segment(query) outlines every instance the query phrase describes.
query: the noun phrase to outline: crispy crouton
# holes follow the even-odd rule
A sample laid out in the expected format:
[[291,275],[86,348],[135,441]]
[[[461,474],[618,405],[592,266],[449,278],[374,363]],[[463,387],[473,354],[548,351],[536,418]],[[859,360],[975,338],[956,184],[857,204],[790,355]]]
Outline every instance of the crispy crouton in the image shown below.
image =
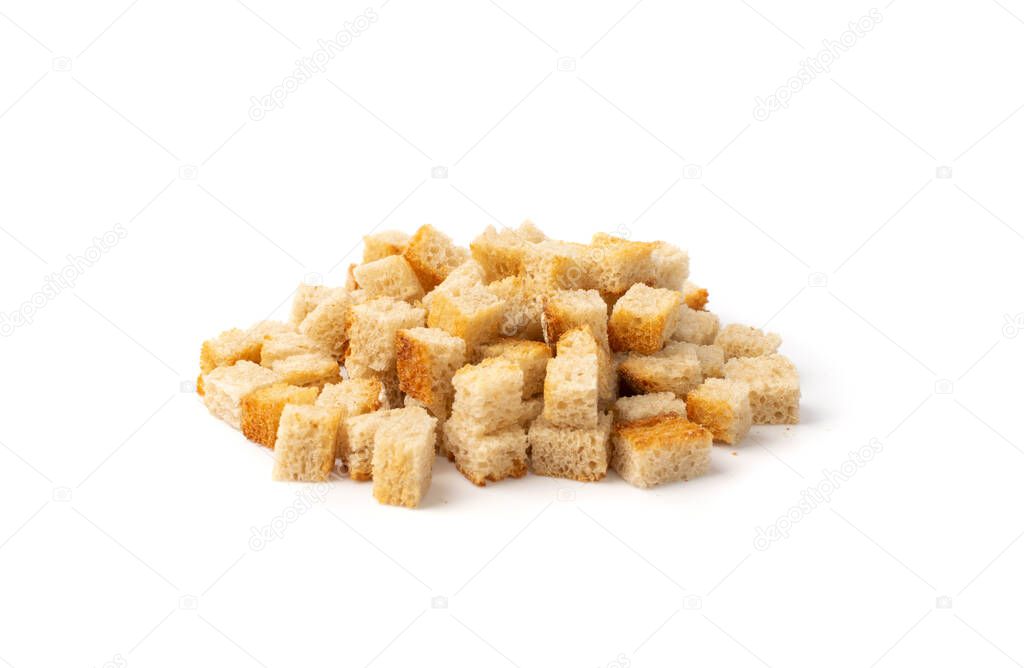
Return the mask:
[[506,303],[481,286],[468,289],[457,295],[442,293],[436,295],[433,299],[427,321],[429,327],[441,329],[466,341],[467,354],[472,357],[475,353],[478,345],[494,340],[499,337],[499,330]]
[[241,402],[241,431],[249,440],[273,449],[282,412],[286,404],[310,405],[315,402],[320,389],[313,387],[300,387],[283,383],[277,383],[258,389],[244,396]]
[[383,297],[352,307],[349,323],[349,348],[345,366],[353,378],[377,377],[386,383],[390,376],[396,376],[396,334],[399,330],[423,326],[425,317],[425,310],[391,298]]
[[544,381],[548,363],[552,356],[550,347],[542,342],[511,338],[503,338],[493,342],[480,346],[480,353],[482,358],[503,357],[519,364],[523,372],[523,399],[529,399],[543,392]]
[[750,387],[744,383],[715,378],[706,381],[687,395],[687,414],[690,420],[703,426],[711,432],[715,441],[730,444],[736,444],[747,434],[752,423],[752,414],[749,399]]
[[364,246],[363,263],[369,263],[390,256],[403,254],[408,246],[409,242],[409,236],[401,231],[389,230],[363,237]]
[[616,401],[614,409],[616,423],[630,422],[653,417],[672,415],[687,417],[687,410],[686,403],[671,392],[660,392],[620,398]]
[[715,339],[715,345],[722,349],[726,360],[738,357],[757,357],[776,353],[781,343],[781,337],[774,333],[766,333],[757,328],[736,324],[730,324],[720,330]]
[[712,434],[699,425],[688,422],[686,418],[674,416],[660,416],[614,425],[612,439],[613,445],[612,466],[627,483],[643,488],[676,481],[692,479],[706,472],[710,466],[710,454],[712,447]]
[[554,346],[565,332],[576,327],[587,326],[597,341],[604,345],[608,344],[608,307],[597,290],[557,290],[544,298],[544,331],[545,341]]
[[795,424],[799,422],[800,409],[799,404],[801,394],[797,369],[789,359],[779,353],[760,357],[734,358],[725,363],[725,380],[744,382],[750,387],[749,398],[754,424]]
[[470,258],[467,249],[455,246],[450,238],[430,225],[424,225],[417,230],[404,252],[404,256],[416,274],[424,290],[429,291],[445,280],[451,271]]
[[275,464],[272,479],[280,481],[320,482],[327,480],[333,470],[335,462],[335,437],[340,419],[340,413],[330,409],[308,405],[286,404],[281,415],[275,447]]
[[425,328],[400,329],[396,334],[396,362],[400,388],[402,392],[421,401],[434,416],[444,420],[449,413],[453,396],[452,377],[466,362],[466,345],[463,339],[451,335],[441,329]]
[[399,255],[392,255],[361,265],[352,270],[360,289],[364,290],[369,299],[380,297],[389,297],[399,300],[412,302],[423,298],[424,291],[414,271],[406,259]]
[[540,416],[530,426],[528,437],[531,466],[535,474],[570,479],[584,482],[601,480],[605,477],[609,460],[609,438],[612,421],[611,412],[601,415],[596,425],[585,428],[559,427]]
[[630,353],[619,363],[619,375],[623,385],[630,393],[639,394],[662,392],[671,392],[681,398],[703,381],[700,360],[694,348],[670,345],[663,350],[648,356]]
[[632,286],[623,297],[615,303],[608,326],[609,338],[612,349],[616,351],[634,351],[644,354],[652,354],[660,350],[675,331],[680,315],[681,294],[671,290],[651,288],[641,283]]
[[372,464],[373,476],[373,496],[382,504],[410,507],[418,506],[429,489],[435,452],[437,418],[431,417],[423,408],[404,408],[393,411],[375,432]]
[[719,329],[719,317],[711,312],[695,310],[684,304],[680,308],[677,326],[672,338],[679,341],[694,343],[700,345],[708,345],[714,343]]
[[273,371],[260,366],[248,360],[241,360],[230,366],[220,366],[205,374],[203,382],[204,390],[203,400],[211,414],[238,430],[241,426],[241,401],[244,396],[260,388],[280,381],[279,375]]

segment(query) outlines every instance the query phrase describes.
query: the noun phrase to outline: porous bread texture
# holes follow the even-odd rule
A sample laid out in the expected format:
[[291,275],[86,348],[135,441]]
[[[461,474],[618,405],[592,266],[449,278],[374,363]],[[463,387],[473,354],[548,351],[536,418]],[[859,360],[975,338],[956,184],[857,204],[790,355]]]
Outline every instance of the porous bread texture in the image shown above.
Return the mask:
[[335,458],[335,438],[341,417],[337,411],[311,405],[286,404],[281,415],[275,446],[275,462],[273,473],[273,480],[285,481],[321,482],[327,480],[334,468]]
[[603,233],[597,233],[593,235],[588,258],[594,286],[603,293],[622,294],[638,283],[653,283],[656,275],[656,268],[651,256],[658,247],[656,243],[631,241]]
[[540,395],[523,401],[519,422],[520,426],[526,428],[543,414],[543,396]]
[[364,246],[363,263],[369,263],[390,256],[403,254],[408,246],[409,242],[409,236],[401,231],[390,230],[363,237]]
[[429,291],[445,280],[451,271],[470,258],[468,249],[455,246],[451,238],[429,225],[422,225],[409,241],[403,255],[411,266],[424,290]]
[[754,327],[738,324],[731,324],[722,328],[718,333],[715,339],[715,345],[722,349],[726,360],[739,357],[757,357],[776,353],[783,340],[778,334],[765,332]]
[[325,299],[348,291],[344,288],[328,287],[321,285],[300,284],[294,294],[290,319],[291,325],[297,328],[308,315]]
[[619,423],[635,421],[648,418],[666,415],[687,416],[687,408],[686,403],[671,392],[660,392],[656,393],[619,398],[616,402],[614,408],[615,422]]
[[674,341],[667,344],[664,350],[671,352],[689,348],[693,349],[697,355],[700,364],[702,376],[706,378],[720,378],[724,376],[724,370],[725,358],[722,349],[715,345],[701,345],[678,341]]
[[283,383],[277,383],[254,390],[243,397],[241,403],[241,431],[249,440],[269,448],[274,449],[280,418],[286,404],[310,405],[316,401],[319,391],[317,387],[300,387]]
[[680,316],[681,293],[675,291],[649,287],[641,283],[636,283],[616,302],[608,323],[609,342],[614,351],[634,351],[644,354],[652,354],[660,350],[675,332]]
[[395,376],[396,356],[396,334],[399,330],[423,326],[425,318],[425,310],[386,296],[352,306],[348,326],[349,346],[345,365],[351,377],[376,377],[387,385],[390,376]]
[[241,360],[259,363],[263,339],[252,336],[249,332],[237,328],[233,328],[220,333],[217,337],[203,342],[200,354],[200,369],[203,374],[207,374],[219,367],[230,366]]
[[499,329],[499,335],[506,337],[515,337],[539,341],[543,340],[542,323],[542,315],[544,300],[543,294],[533,293],[528,290],[525,276],[511,276],[488,284],[487,289],[498,298],[505,301],[505,310]]
[[525,223],[517,230],[506,228],[497,232],[493,226],[489,226],[471,242],[470,247],[473,257],[484,269],[487,283],[523,274],[525,270],[525,258],[530,244],[543,240],[543,234],[529,223]]
[[687,280],[684,284],[682,289],[684,301],[689,308],[699,311],[704,310],[708,301],[709,294],[708,290],[692,282]]
[[478,345],[498,338],[503,314],[505,309],[505,302],[497,297],[484,287],[471,287],[456,295],[445,293],[435,294],[427,319],[428,327],[441,329],[466,341],[467,355],[474,356]]
[[290,323],[286,323],[272,320],[264,320],[256,323],[249,327],[246,331],[255,340],[262,341],[269,336],[279,335],[296,331],[296,327]]
[[451,272],[438,286],[423,297],[422,302],[424,307],[429,309],[435,296],[442,293],[453,295],[457,295],[470,288],[477,287],[485,287],[483,268],[475,260],[467,260]]
[[502,338],[490,343],[484,344],[479,347],[479,352],[482,359],[502,357],[520,364],[523,374],[523,399],[529,399],[543,392],[546,373],[548,363],[552,356],[550,347],[543,342],[514,338]]
[[518,363],[503,357],[484,359],[480,364],[464,366],[455,373],[452,383],[455,392],[450,419],[473,426],[484,433],[494,433],[517,425],[522,409],[523,381],[523,371]]
[[461,474],[477,486],[484,486],[488,482],[495,482],[508,478],[521,478],[527,473],[527,436],[524,428],[517,424],[489,433],[482,433],[475,424],[453,414],[452,418],[446,422],[443,429],[449,456]]
[[588,247],[582,244],[549,240],[545,240],[528,246],[524,261],[524,273],[526,289],[532,294],[545,295],[557,290],[586,289],[591,287],[587,266],[588,258],[586,254]]
[[630,353],[619,363],[619,377],[625,389],[634,394],[645,394],[663,392],[670,392],[681,398],[703,381],[701,366],[697,352],[694,348],[670,344],[663,350],[648,356]]
[[689,480],[706,472],[710,466],[710,455],[712,447],[712,435],[708,430],[679,416],[659,416],[614,425],[612,433],[612,444],[613,450],[611,466],[627,482],[637,487],[644,488],[671,482]]
[[396,334],[396,362],[400,391],[422,402],[434,416],[443,420],[447,417],[453,396],[452,377],[466,362],[466,345],[464,340],[439,329],[421,327],[399,330]]
[[800,385],[797,369],[788,358],[778,353],[759,357],[733,358],[725,363],[725,379],[745,383],[750,387],[749,398],[754,424],[797,424],[799,420]]
[[555,345],[564,333],[576,327],[587,326],[595,338],[606,346],[608,342],[608,307],[597,290],[557,290],[544,298],[543,317],[544,338],[550,345]]
[[676,340],[703,345],[713,344],[719,329],[719,317],[711,312],[695,310],[683,303],[680,310],[676,328],[672,338]]
[[654,272],[652,287],[669,289],[676,291],[683,291],[689,275],[689,258],[688,253],[669,243],[663,242],[657,242],[651,256]]
[[373,412],[386,407],[383,398],[383,386],[378,379],[364,378],[366,379],[345,379],[338,383],[324,385],[314,405],[338,411],[342,417],[337,431],[335,451],[336,457],[344,460],[347,444],[347,433],[344,422],[347,418]]
[[238,430],[241,425],[241,401],[244,396],[260,388],[280,381],[279,375],[273,371],[247,360],[241,360],[230,366],[220,366],[205,374],[203,380],[204,402],[211,414]]
[[561,352],[548,363],[544,386],[544,418],[556,426],[586,428],[596,426],[598,421],[598,391],[599,363],[597,354],[570,354]]
[[715,441],[728,444],[737,444],[748,433],[752,423],[752,413],[749,399],[750,387],[745,383],[717,378],[707,380],[687,395],[687,415],[690,420],[703,426],[711,432]]
[[261,365],[269,368],[275,362],[289,358],[297,355],[317,353],[326,353],[325,349],[316,341],[304,334],[295,331],[264,336],[259,361]]
[[322,386],[327,383],[337,382],[341,379],[339,363],[332,357],[322,352],[304,353],[273,361],[269,366],[271,370],[278,374],[282,382],[300,386]]
[[350,478],[357,481],[368,481],[373,479],[373,457],[376,431],[385,423],[392,411],[400,409],[385,409],[345,418],[342,423],[346,435],[342,446],[340,458],[348,470]]
[[435,449],[437,419],[431,416],[422,408],[411,407],[394,410],[375,432],[372,464],[373,494],[377,501],[383,504],[413,508],[419,505],[429,489]]
[[596,425],[588,428],[577,428],[556,426],[542,417],[536,419],[529,428],[528,438],[531,467],[535,474],[587,482],[600,480],[605,477],[609,458],[609,438],[613,416],[608,412],[601,415]]
[[399,255],[390,255],[380,259],[360,265],[352,271],[360,289],[364,290],[368,298],[387,297],[410,302],[424,298],[424,291],[414,271],[406,259]]
[[562,333],[556,347],[558,355],[596,356],[598,364],[598,398],[599,410],[603,411],[610,407],[618,397],[618,379],[615,365],[607,345],[596,340],[589,327],[578,327]]
[[343,290],[332,290],[321,298],[319,302],[298,325],[298,331],[315,341],[330,354],[336,358],[341,358],[348,340],[348,329],[350,309],[365,298],[364,294],[358,291],[354,292]]

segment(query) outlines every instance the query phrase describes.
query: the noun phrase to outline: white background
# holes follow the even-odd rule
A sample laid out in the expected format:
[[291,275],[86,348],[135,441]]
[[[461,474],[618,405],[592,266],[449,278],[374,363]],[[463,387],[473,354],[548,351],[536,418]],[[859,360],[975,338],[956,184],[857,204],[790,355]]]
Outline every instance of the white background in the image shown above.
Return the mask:
[[[1024,1],[897,1],[878,7],[882,20],[765,122],[752,117],[756,98],[770,95],[873,6],[860,2],[520,2],[391,0],[372,7],[378,20],[261,121],[249,118],[250,98],[268,93],[366,7],[358,2],[100,2],[0,2],[0,309],[8,318],[99,236],[120,224],[128,234],[91,266],[70,270],[75,285],[37,299],[31,320],[0,341],[0,662],[12,666],[563,666],[768,665],[773,666],[1022,665],[1024,434],[1020,413],[1024,144]],[[425,507],[417,511],[378,506],[367,485],[340,480],[259,550],[249,546],[253,530],[274,525],[314,487],[271,483],[269,454],[210,417],[195,396],[180,389],[195,377],[200,341],[223,329],[286,313],[292,290],[309,273],[338,285],[365,232],[433,222],[465,244],[487,224],[516,224],[528,216],[552,235],[584,241],[597,230],[673,241],[691,251],[693,278],[711,288],[711,308],[724,319],[776,330],[802,373],[804,423],[792,429],[760,427],[738,448],[715,447],[711,474],[689,483],[641,492],[616,477],[586,485],[533,476],[476,490],[440,459]],[[756,550],[757,529],[772,526],[872,438],[882,450],[817,507],[793,510],[788,537]]]

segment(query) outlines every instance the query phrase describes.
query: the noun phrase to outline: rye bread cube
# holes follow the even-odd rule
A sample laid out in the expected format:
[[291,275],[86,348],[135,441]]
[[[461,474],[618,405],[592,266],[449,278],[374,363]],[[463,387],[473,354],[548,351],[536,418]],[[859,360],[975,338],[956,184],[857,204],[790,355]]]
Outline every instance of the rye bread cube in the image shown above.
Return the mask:
[[316,406],[288,404],[284,407],[280,420],[275,447],[275,462],[272,479],[282,481],[321,482],[327,480],[334,468],[336,435],[341,416],[339,411]]
[[710,455],[712,447],[712,435],[708,430],[679,416],[660,416],[614,425],[612,439],[612,467],[627,482],[637,487],[646,488],[670,482],[689,480],[706,472],[710,466]]
[[535,420],[530,427],[528,437],[531,467],[535,474],[589,482],[600,480],[605,477],[610,456],[609,439],[612,422],[612,413],[603,413],[595,426],[586,428],[559,427],[541,417]]
[[750,389],[745,383],[717,378],[707,380],[688,394],[686,403],[688,419],[708,429],[716,442],[728,444],[737,444],[747,435],[752,423],[752,415],[749,397]]

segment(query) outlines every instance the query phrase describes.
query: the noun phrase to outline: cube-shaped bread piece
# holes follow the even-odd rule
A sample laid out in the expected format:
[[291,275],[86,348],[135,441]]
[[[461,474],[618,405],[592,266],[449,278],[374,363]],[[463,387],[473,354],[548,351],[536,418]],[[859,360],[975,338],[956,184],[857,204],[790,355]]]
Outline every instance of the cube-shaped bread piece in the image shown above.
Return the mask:
[[635,283],[654,283],[657,270],[651,256],[658,247],[658,243],[631,241],[603,233],[597,233],[593,236],[591,246],[592,270],[594,274],[594,286],[603,293],[622,293],[630,289]]
[[444,424],[444,433],[449,455],[462,475],[479,487],[489,482],[495,482],[508,478],[521,478],[527,473],[527,436],[525,430],[517,424],[489,433],[484,433],[473,423],[454,415]]
[[352,377],[369,377],[394,371],[396,362],[396,334],[399,330],[423,326],[425,318],[424,309],[384,296],[352,307],[349,322],[349,348],[345,364]]
[[689,308],[699,311],[705,310],[709,295],[708,290],[692,282],[687,280],[684,284],[682,289],[684,301]]
[[242,360],[230,366],[220,366],[205,374],[203,380],[203,400],[211,414],[238,430],[241,426],[241,402],[243,397],[258,389],[280,381],[279,375],[273,371],[247,360]]
[[529,429],[528,440],[530,447],[531,467],[535,474],[570,479],[585,482],[601,480],[605,477],[609,460],[609,440],[613,415],[609,412],[601,415],[597,425],[587,428],[558,427],[541,417],[533,422]]
[[387,420],[394,409],[385,409],[344,418],[343,423],[343,428],[346,434],[341,453],[340,459],[347,468],[351,479],[359,481],[367,481],[372,480],[373,474],[372,466],[376,432]]
[[652,253],[651,258],[654,270],[654,279],[651,287],[663,288],[682,292],[689,274],[689,258],[688,253],[667,242],[656,242],[656,246]]
[[745,383],[717,378],[707,380],[687,395],[687,415],[690,420],[703,426],[711,432],[715,441],[728,444],[736,444],[746,436],[752,424],[752,415],[749,398],[750,388]]
[[429,327],[442,329],[452,335],[462,338],[466,341],[468,355],[473,356],[478,345],[498,338],[506,303],[484,287],[474,287],[455,295],[444,293],[438,293],[431,302],[431,306],[427,321]]
[[260,360],[261,365],[270,368],[275,362],[299,355],[308,354],[323,354],[327,352],[319,343],[306,335],[296,332],[266,335],[263,339]]
[[799,422],[800,385],[797,369],[788,358],[778,353],[759,357],[737,358],[729,360],[725,366],[725,380],[744,382],[750,387],[749,398],[754,424],[795,424]]
[[334,358],[322,352],[299,354],[272,362],[269,368],[278,374],[282,382],[300,386],[314,386],[321,387],[325,384],[341,381],[340,366]]
[[503,357],[519,364],[523,372],[523,399],[529,399],[543,392],[547,365],[552,356],[550,347],[543,342],[514,338],[503,338],[494,342],[481,345],[479,351],[482,358]]
[[347,291],[343,288],[331,287],[320,285],[300,284],[294,294],[290,321],[292,326],[297,328],[306,317],[310,313],[327,297],[335,296]]
[[418,506],[429,489],[435,450],[437,419],[421,408],[402,408],[392,412],[375,433],[372,464],[373,478],[373,496],[382,504],[410,507]]
[[520,426],[526,428],[543,414],[543,396],[539,395],[523,401],[519,422]]
[[565,427],[587,428],[596,426],[598,422],[598,382],[599,372],[598,355],[559,355],[548,363],[544,387],[544,418],[555,425]]
[[592,285],[588,247],[582,244],[549,240],[529,245],[524,261],[526,287],[530,293],[546,295],[557,290],[589,289]]
[[473,257],[484,269],[487,283],[508,277],[522,275],[525,270],[525,259],[531,240],[530,235],[525,235],[508,227],[496,232],[494,226],[488,226],[470,245]]
[[724,352],[716,345],[701,345],[678,341],[672,341],[667,344],[661,354],[670,356],[680,354],[686,349],[692,349],[696,354],[700,363],[702,377],[707,378],[720,378],[724,376],[724,367],[725,361]]
[[405,258],[399,255],[392,255],[374,261],[357,266],[353,270],[354,277],[360,289],[364,290],[368,298],[389,297],[396,299],[410,302],[421,299],[424,295],[424,291],[415,273]]
[[518,363],[502,357],[486,359],[478,364],[465,366],[455,373],[452,382],[455,392],[451,417],[475,426],[484,433],[497,432],[518,424],[521,409],[523,389],[523,371]]
[[286,404],[311,405],[316,401],[319,391],[318,387],[300,387],[283,383],[277,383],[257,389],[244,396],[241,402],[241,431],[249,440],[273,449],[276,441],[277,431],[282,413]]
[[706,472],[710,466],[710,455],[712,447],[712,435],[708,430],[681,417],[673,416],[660,416],[614,425],[612,439],[613,452],[611,465],[622,478],[636,487],[647,488],[661,484],[692,479]]
[[726,360],[738,357],[757,357],[776,353],[782,341],[780,335],[773,333],[767,333],[753,327],[737,324],[731,324],[722,328],[718,333],[715,339],[715,345],[722,349]]
[[262,338],[253,337],[248,331],[235,328],[223,332],[214,338],[203,342],[200,355],[200,369],[203,374],[207,374],[219,367],[231,366],[237,362],[243,360],[259,363],[262,344]]
[[409,236],[401,231],[393,230],[388,230],[371,235],[363,236],[364,245],[363,262],[368,263],[390,256],[403,254],[408,246],[409,242]]
[[505,301],[505,310],[499,329],[500,336],[520,338],[539,341],[543,340],[542,323],[542,314],[544,302],[543,294],[530,291],[527,286],[526,276],[511,276],[488,284],[487,289],[498,298]]
[[448,415],[453,395],[452,376],[466,364],[466,345],[464,340],[440,329],[420,327],[400,330],[396,334],[396,363],[400,390],[423,403],[434,416],[444,420]]
[[416,274],[424,290],[429,291],[445,280],[451,271],[470,258],[468,249],[455,246],[450,238],[430,225],[421,226],[411,239],[403,254]]
[[703,345],[713,344],[719,330],[719,317],[711,312],[694,310],[684,303],[680,309],[676,327],[672,338],[676,340]]
[[644,394],[662,392],[670,392],[681,398],[703,381],[701,366],[696,350],[688,347],[669,346],[653,355],[645,356],[630,352],[619,364],[619,376],[623,386],[630,394]]
[[470,288],[485,287],[484,272],[482,267],[474,260],[468,260],[450,272],[448,276],[435,288],[423,297],[422,303],[425,308],[429,309],[434,298],[437,294],[444,293],[451,295],[458,295]]
[[336,440],[336,457],[344,459],[347,441],[347,433],[344,422],[347,418],[373,412],[386,407],[382,400],[383,388],[380,380],[369,378],[347,379],[337,383],[325,385],[316,400],[315,405],[340,411],[341,419]]
[[610,351],[606,344],[597,341],[592,334],[590,327],[577,327],[563,333],[558,340],[556,348],[558,356],[596,356],[598,363],[598,392],[599,410],[603,411],[609,408],[618,397],[618,376]]
[[315,341],[327,352],[336,358],[341,358],[348,340],[347,333],[350,309],[364,298],[363,294],[337,289],[333,289],[323,297],[317,305],[302,321],[298,327],[298,331]]
[[615,422],[619,423],[636,421],[657,416],[672,415],[687,417],[687,404],[670,391],[619,398],[614,406]]
[[615,304],[608,324],[609,338],[612,349],[616,351],[634,351],[644,354],[652,354],[660,350],[675,332],[680,315],[681,294],[675,291],[648,287],[641,283],[633,285]]
[[275,447],[275,462],[272,479],[280,481],[320,482],[327,480],[334,468],[335,460],[335,441],[341,414],[336,410],[310,405],[287,404],[284,408],[280,420]]
[[545,341],[554,346],[564,333],[576,327],[588,326],[595,338],[605,346],[608,342],[608,307],[597,290],[557,290],[544,298],[544,331]]

